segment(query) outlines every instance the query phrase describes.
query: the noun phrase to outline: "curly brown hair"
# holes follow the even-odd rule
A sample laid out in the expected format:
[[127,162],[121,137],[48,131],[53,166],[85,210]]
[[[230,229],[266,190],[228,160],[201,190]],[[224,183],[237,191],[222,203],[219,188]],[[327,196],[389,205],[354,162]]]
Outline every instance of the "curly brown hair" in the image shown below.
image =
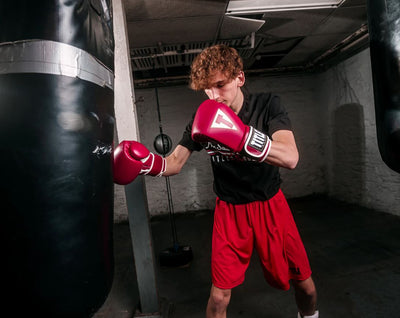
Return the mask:
[[243,69],[243,62],[236,49],[226,46],[228,45],[219,44],[204,49],[194,60],[191,66],[190,81],[190,87],[195,91],[203,90],[210,87],[210,77],[217,71],[221,72],[229,79],[234,79]]

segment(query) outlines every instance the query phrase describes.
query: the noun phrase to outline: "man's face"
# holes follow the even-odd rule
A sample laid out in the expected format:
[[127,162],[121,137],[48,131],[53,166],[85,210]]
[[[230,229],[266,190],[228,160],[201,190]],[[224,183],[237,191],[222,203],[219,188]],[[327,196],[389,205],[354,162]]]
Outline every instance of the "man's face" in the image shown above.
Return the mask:
[[244,75],[242,71],[236,78],[232,79],[228,79],[224,74],[218,71],[210,77],[210,87],[204,90],[210,100],[211,99],[223,103],[230,107],[234,106],[238,98],[238,93],[240,92],[240,88],[244,83]]

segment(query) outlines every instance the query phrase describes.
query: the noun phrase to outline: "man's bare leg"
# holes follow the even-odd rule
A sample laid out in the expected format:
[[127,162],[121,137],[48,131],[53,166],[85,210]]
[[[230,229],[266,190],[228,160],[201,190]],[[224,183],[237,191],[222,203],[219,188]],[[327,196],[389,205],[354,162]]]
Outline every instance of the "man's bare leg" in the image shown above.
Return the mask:
[[212,285],[210,293],[210,297],[208,301],[206,312],[206,317],[209,318],[226,318],[226,314],[231,295],[231,289],[221,289]]
[[299,312],[303,316],[310,316],[314,315],[316,311],[317,295],[315,285],[311,277],[307,279],[302,281],[296,280],[293,281],[293,286],[295,290],[295,297]]

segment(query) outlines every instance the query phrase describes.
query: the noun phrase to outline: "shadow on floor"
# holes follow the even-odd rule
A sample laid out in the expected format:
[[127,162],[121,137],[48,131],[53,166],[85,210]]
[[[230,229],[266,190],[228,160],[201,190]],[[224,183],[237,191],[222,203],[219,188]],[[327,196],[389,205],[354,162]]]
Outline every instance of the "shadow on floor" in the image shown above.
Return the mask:
[[[318,307],[323,318],[336,318],[340,317],[353,318],[400,317],[400,305],[398,301],[400,294],[400,217],[378,212],[354,205],[350,205],[320,197],[311,197],[289,201],[295,219],[307,250],[319,296]],[[210,286],[210,260],[212,221],[212,211],[203,211],[198,213],[180,214],[176,216],[179,244],[192,246],[194,256],[193,262],[187,268],[160,268],[156,263],[156,275],[160,301],[168,304],[169,313],[164,312],[163,317],[176,318],[204,318]],[[231,302],[228,311],[228,318],[295,318],[297,311],[292,288],[287,292],[274,289],[265,283],[256,253],[254,254],[244,283],[233,290]],[[115,244],[115,271],[113,287],[103,307],[96,313],[95,318],[125,318],[132,317],[138,304],[139,294],[137,286],[128,224],[115,224],[114,236]],[[155,257],[162,250],[173,245],[169,217],[158,217],[151,220]]]

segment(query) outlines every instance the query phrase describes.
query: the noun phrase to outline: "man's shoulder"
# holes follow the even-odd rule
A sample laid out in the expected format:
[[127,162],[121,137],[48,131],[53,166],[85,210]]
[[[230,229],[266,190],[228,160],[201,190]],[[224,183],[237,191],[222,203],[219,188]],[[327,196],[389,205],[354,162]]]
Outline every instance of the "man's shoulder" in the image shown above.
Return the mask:
[[279,97],[278,95],[271,92],[256,92],[254,93],[250,93],[249,96],[250,100],[265,102],[268,102],[275,99],[279,99]]
[[275,107],[280,105],[280,100],[279,96],[274,94],[270,92],[259,92],[257,93],[252,93],[248,95],[248,100],[249,108],[254,110],[254,111],[267,109],[271,107]]

